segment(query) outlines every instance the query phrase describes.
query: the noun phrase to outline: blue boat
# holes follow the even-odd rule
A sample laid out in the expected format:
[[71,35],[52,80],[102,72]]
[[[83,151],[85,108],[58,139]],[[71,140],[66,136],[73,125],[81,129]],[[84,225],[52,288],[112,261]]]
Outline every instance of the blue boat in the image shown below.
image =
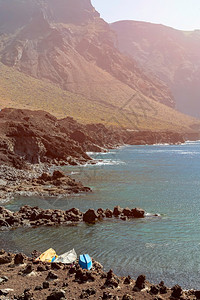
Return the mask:
[[80,255],[79,258],[79,264],[83,270],[84,269],[90,270],[92,267],[92,260],[88,254],[82,254],[84,255]]

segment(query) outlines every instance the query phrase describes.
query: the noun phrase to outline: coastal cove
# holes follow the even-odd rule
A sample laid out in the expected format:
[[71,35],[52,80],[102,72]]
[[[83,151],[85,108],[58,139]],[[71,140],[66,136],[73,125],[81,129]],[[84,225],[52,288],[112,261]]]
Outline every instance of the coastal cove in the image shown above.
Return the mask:
[[[98,261],[102,263],[106,270],[112,268],[116,274],[125,276],[129,274],[134,278],[143,273],[150,282],[157,283],[164,279],[166,285],[171,286],[177,283],[184,288],[200,288],[199,278],[200,264],[199,252],[200,248],[200,235],[199,218],[200,204],[199,200],[200,190],[200,177],[199,173],[200,157],[200,142],[187,142],[189,143],[178,145],[127,146],[112,150],[108,153],[89,153],[93,158],[98,160],[97,165],[75,166],[63,166],[62,171],[92,188],[93,193],[49,199],[32,197],[31,198],[19,197],[11,202],[7,203],[6,208],[17,211],[21,206],[26,204],[43,208],[59,208],[65,210],[75,206],[84,212],[89,208],[112,208],[116,205],[132,207],[142,207],[149,214],[147,218],[140,220],[130,220],[126,222],[119,220],[109,220],[93,225],[80,224],[76,226],[64,227],[58,227],[22,228],[15,230],[0,232],[1,247],[13,251],[22,251],[29,255],[34,249],[42,251],[53,246],[59,253],[75,247],[77,253],[87,252]],[[159,213],[162,216],[154,218],[151,214]]]

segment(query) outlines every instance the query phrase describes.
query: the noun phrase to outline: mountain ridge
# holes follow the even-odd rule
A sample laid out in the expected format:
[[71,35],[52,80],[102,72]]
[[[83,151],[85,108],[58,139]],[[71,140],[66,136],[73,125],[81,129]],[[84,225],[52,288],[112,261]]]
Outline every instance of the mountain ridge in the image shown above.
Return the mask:
[[200,87],[200,56],[199,52],[200,44],[200,30],[190,31],[184,31],[175,29],[164,25],[138,21],[130,21],[121,21],[110,24],[111,29],[115,31],[117,36],[118,44],[119,49],[124,53],[137,60],[141,67],[146,67],[149,71],[153,73],[168,85],[171,90],[175,100],[177,109],[182,112],[198,117],[200,117],[198,113],[200,106],[199,97]]
[[[89,0],[82,1],[60,0],[60,4],[71,5],[71,10],[75,9],[75,15],[71,15],[70,23],[63,23],[63,11],[56,9],[52,11],[57,2],[53,0],[36,1],[28,0],[23,7],[24,11],[28,11],[28,15],[20,19],[23,0],[8,1],[0,0],[0,17],[5,9],[2,2],[6,7],[13,21],[12,26],[15,22],[15,30],[10,28],[9,19],[0,18],[0,32],[4,32],[5,26],[9,30],[5,33],[0,35],[0,62],[1,73],[0,89],[4,97],[0,97],[1,102],[3,106],[8,105],[15,107],[46,110],[58,117],[70,115],[83,123],[96,122],[138,130],[162,130],[189,131],[197,125],[198,121],[183,115],[166,106],[173,108],[175,104],[170,91],[166,84],[154,75],[149,76],[146,72],[141,69],[136,61],[122,54],[115,46],[115,35],[106,22],[99,17],[99,13],[95,11]],[[76,22],[77,14],[83,14],[79,23]],[[15,10],[10,6],[10,2],[14,3]]]
[[[2,44],[2,50],[0,51],[1,61],[6,65],[14,67],[18,70],[36,78],[47,79],[52,82],[58,84],[63,88],[72,92],[76,91],[87,96],[91,88],[91,84],[86,84],[94,79],[101,82],[104,77],[106,82],[109,75],[113,81],[117,79],[134,90],[154,100],[168,105],[172,107],[174,106],[173,98],[167,86],[162,82],[155,78],[149,78],[138,66],[136,62],[121,54],[114,45],[114,37],[107,23],[100,18],[98,13],[93,8],[90,1],[84,1],[76,0],[72,5],[71,0],[61,0],[59,5],[55,5],[55,0],[47,1],[35,1],[28,0],[25,6],[30,7],[30,15],[33,3],[39,11],[37,14],[33,12],[29,22],[25,24],[16,31],[14,35],[9,38],[7,42]],[[78,13],[85,15],[84,22],[78,24],[69,17],[65,8],[66,20],[63,19],[62,4],[64,8],[69,6],[73,12],[79,7]],[[90,96],[95,98],[97,93],[90,91]],[[15,4],[21,4],[21,0],[15,0]],[[108,95],[110,88],[104,87]],[[80,9],[84,3],[87,9]],[[0,2],[0,10],[3,11],[2,7],[2,0]],[[49,11],[55,10],[53,16]],[[75,21],[77,18],[77,13],[75,13]],[[0,22],[0,31],[2,26]]]

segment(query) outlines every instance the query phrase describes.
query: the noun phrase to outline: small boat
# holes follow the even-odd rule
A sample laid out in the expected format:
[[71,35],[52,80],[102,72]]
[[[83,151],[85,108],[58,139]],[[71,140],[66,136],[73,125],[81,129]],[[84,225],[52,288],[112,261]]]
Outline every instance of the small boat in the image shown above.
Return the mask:
[[84,269],[90,270],[92,267],[92,260],[88,254],[82,254],[84,255],[80,255],[79,258],[79,264],[83,270]]

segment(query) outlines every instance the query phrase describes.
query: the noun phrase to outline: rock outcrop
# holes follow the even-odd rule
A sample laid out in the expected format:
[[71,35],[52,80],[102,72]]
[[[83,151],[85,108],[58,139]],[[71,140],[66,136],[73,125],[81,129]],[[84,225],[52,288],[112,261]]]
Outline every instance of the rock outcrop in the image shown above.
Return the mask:
[[43,111],[35,111],[11,109],[2,109],[0,113],[0,164],[8,164],[17,168],[23,168],[27,162],[33,164],[37,164],[41,162],[59,164],[67,164],[72,165],[83,164],[92,159],[86,154],[86,151],[106,151],[105,149],[119,145],[124,142],[120,135],[119,131],[108,129],[104,126],[99,124],[93,125],[82,125],[78,123],[71,118],[69,118],[59,120],[50,114]]
[[[67,225],[73,223],[84,222],[88,223],[93,224],[99,220],[108,219],[114,217],[112,210],[104,210],[101,208],[96,211],[90,208],[87,212],[83,213],[78,209],[74,208],[64,211],[57,209],[49,209],[45,210],[38,207],[31,207],[27,205],[20,208],[19,212],[13,212],[4,208],[5,207],[0,207],[0,228],[15,228],[25,226],[44,226]],[[133,213],[127,217],[127,219],[136,218],[145,218],[145,211],[139,208],[131,209],[131,213],[136,211],[140,213],[135,214]],[[123,211],[118,217],[121,219],[124,215]],[[18,261],[22,258],[16,258]],[[109,214],[105,213],[109,211]]]

